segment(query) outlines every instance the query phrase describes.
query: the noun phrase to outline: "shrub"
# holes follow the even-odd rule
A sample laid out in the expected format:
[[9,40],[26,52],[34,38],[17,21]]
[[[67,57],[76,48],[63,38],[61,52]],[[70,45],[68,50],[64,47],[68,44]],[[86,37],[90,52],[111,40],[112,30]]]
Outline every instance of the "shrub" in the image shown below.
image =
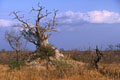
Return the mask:
[[63,78],[64,77],[69,73],[70,73],[71,69],[73,68],[72,64],[67,61],[68,60],[62,59],[57,60],[53,61],[54,66],[55,66],[57,71],[57,75],[59,78]]
[[53,64],[58,68],[64,68],[71,67],[73,65],[71,64],[66,60],[64,59],[61,59],[53,61]]
[[38,57],[42,59],[44,59],[48,61],[50,60],[50,57],[55,57],[55,49],[54,49],[49,45],[47,46],[42,46],[38,49],[37,53],[37,57],[36,55],[37,59]]
[[9,63],[10,70],[11,69],[20,69],[20,67],[25,66],[25,64],[26,66],[25,61],[19,61],[19,63],[16,62],[18,61],[13,61]]

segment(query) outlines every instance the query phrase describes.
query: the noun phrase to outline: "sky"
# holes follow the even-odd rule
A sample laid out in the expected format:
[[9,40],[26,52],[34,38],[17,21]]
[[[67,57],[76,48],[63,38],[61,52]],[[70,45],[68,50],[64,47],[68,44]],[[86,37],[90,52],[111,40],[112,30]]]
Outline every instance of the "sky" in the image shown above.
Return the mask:
[[[115,45],[120,44],[120,0],[0,0],[0,50],[2,49],[11,50],[11,49],[4,37],[4,32],[7,30],[13,29],[13,25],[17,23],[17,21],[13,19],[14,17],[12,14],[10,17],[10,13],[14,11],[21,11],[21,14],[25,14],[25,20],[27,19],[31,19],[31,23],[34,24],[36,13],[30,13],[32,7],[37,8],[38,1],[43,6],[49,11],[53,11],[54,9],[58,10],[56,20],[58,24],[56,27],[57,30],[59,30],[59,32],[55,32],[51,34],[53,35],[49,38],[49,42],[55,46],[56,48],[73,49],[77,48],[78,49],[82,49],[80,50],[87,49],[90,45],[93,49],[97,45],[101,46],[100,47],[100,48],[104,48],[111,44]],[[30,44],[28,46],[29,49],[34,49],[34,45]]]

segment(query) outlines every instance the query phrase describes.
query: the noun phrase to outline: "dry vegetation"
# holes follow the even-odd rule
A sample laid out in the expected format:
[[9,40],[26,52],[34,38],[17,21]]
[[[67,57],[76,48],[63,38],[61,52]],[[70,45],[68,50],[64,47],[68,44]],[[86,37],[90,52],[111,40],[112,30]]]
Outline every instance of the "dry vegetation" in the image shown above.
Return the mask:
[[[118,51],[103,51],[102,53],[104,56],[100,62],[99,65],[99,70],[97,70],[93,68],[89,65],[90,63],[90,62],[95,55],[95,52],[93,51],[86,51],[72,50],[70,51],[66,51],[64,52],[65,58],[59,61],[53,62],[55,64],[49,64],[49,70],[46,70],[45,64],[46,64],[44,60],[38,62],[41,64],[31,65],[27,65],[20,68],[20,70],[16,69],[12,70],[9,68],[9,62],[16,58],[16,54],[13,52],[0,52],[0,64],[1,62],[0,69],[0,80],[120,80],[120,58],[120,52]],[[25,51],[27,52],[22,52],[20,55],[20,60],[25,60],[25,59],[28,55],[32,53],[33,52],[29,52]]]
[[[50,36],[52,31],[57,33],[56,26],[56,14],[57,10],[54,11],[54,14],[50,14],[52,13],[47,11],[49,10],[44,10],[44,6],[43,8],[38,2],[38,10],[33,7],[31,12],[37,12],[35,24],[29,24],[28,20],[24,20],[24,15],[22,16],[19,15],[19,10],[18,12],[14,12],[12,13],[15,17],[21,24],[17,25],[20,29],[20,34],[17,35],[15,32],[6,32],[5,37],[11,47],[14,51],[6,51],[4,50],[0,52],[0,80],[120,80],[120,51],[116,50],[116,51],[101,51],[101,53],[96,45],[96,47],[95,51],[90,51],[92,50],[85,51],[73,50],[67,51],[61,50],[63,54],[60,53],[53,45],[49,44],[48,39]],[[27,41],[33,43],[36,47],[36,51],[32,52],[33,51],[21,51],[26,49],[23,49],[24,44],[22,40],[20,39],[24,38]],[[49,14],[53,15],[50,20]],[[112,50],[113,46],[109,46]],[[120,45],[117,45],[118,48],[120,48]]]

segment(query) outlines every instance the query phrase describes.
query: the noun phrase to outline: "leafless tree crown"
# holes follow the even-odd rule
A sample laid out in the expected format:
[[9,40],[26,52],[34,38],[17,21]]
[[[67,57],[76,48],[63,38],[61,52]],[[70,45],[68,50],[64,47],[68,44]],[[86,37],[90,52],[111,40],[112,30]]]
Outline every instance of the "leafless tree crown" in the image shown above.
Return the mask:
[[39,2],[38,4],[38,9],[36,9],[32,7],[32,10],[31,11],[37,12],[37,17],[35,23],[34,27],[33,25],[32,27],[27,21],[23,20],[24,16],[20,17],[18,14],[18,12],[13,12],[13,13],[15,17],[15,19],[16,19],[23,24],[22,25],[23,30],[21,31],[23,36],[26,38],[24,39],[26,39],[30,42],[31,42],[37,46],[40,46],[43,41],[48,39],[50,35],[51,34],[49,34],[46,32],[56,31],[58,30],[55,30],[56,21],[55,23],[56,14],[57,10],[54,11],[54,15],[51,20],[47,21],[44,26],[42,25],[40,25],[42,19],[46,18],[50,13],[51,15],[51,12],[49,12],[46,10],[45,14],[42,14],[42,12],[44,9],[44,7],[40,6]]
[[16,34],[16,33],[12,31],[10,32],[6,31],[5,36],[5,37],[9,44],[12,49],[16,51],[20,51],[21,50],[22,42],[22,36],[18,34]]

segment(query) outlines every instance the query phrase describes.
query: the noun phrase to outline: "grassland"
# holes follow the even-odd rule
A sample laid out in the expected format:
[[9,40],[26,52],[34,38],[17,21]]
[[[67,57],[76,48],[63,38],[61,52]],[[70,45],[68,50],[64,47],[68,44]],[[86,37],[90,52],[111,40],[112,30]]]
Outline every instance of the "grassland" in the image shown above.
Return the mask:
[[[99,65],[99,70],[97,70],[93,68],[90,66],[90,62],[94,56],[95,56],[94,51],[83,51],[73,50],[69,51],[65,51],[64,53],[65,57],[60,63],[63,63],[56,66],[49,64],[49,70],[46,69],[46,62],[44,61],[39,61],[39,64],[29,65],[24,66],[19,69],[17,69],[11,70],[9,67],[9,62],[15,59],[16,57],[14,56],[16,56],[14,52],[0,52],[0,80],[120,80],[120,51],[103,51],[102,53],[104,56],[100,62]],[[20,55],[20,60],[26,59],[24,58],[28,56],[27,55],[31,54],[31,52],[22,52]]]

